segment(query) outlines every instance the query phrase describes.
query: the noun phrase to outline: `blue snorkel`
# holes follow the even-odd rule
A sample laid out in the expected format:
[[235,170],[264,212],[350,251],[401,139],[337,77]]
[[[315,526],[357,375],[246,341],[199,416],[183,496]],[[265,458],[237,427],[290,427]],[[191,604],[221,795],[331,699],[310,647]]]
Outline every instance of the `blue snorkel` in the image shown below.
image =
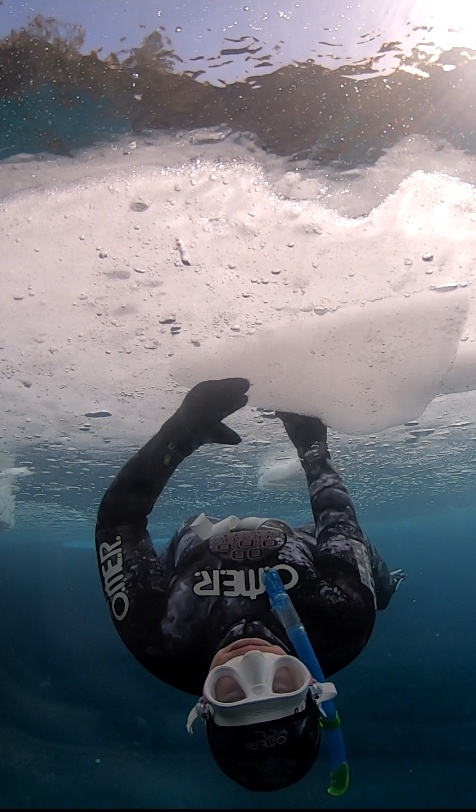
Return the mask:
[[[305,629],[291,600],[285,589],[278,570],[268,569],[263,573],[263,582],[269,597],[271,608],[286,630],[287,635],[300,659],[307,667],[314,678],[323,683],[325,679]],[[347,790],[349,782],[349,768],[347,763],[340,718],[336,710],[333,700],[327,700],[322,702],[321,706],[325,716],[321,716],[320,723],[325,730],[331,765],[330,784],[327,791],[334,796],[342,795]]]

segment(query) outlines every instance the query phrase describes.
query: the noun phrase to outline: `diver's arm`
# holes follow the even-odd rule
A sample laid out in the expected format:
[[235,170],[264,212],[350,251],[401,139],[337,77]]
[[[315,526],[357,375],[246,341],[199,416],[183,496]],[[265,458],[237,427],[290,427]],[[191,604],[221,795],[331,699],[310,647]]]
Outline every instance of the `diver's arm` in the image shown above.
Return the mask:
[[148,517],[166,484],[182,460],[198,446],[186,428],[181,428],[179,420],[175,414],[162,427],[122,468],[108,488],[101,501],[97,516],[95,539],[98,567],[103,589],[113,622],[125,645],[141,663],[158,677],[150,652],[157,637],[157,625],[165,612],[168,575],[164,562],[155,550],[147,528]]
[[390,572],[384,560],[376,548],[367,538],[360,527],[352,500],[342,480],[331,464],[327,443],[327,429],[320,419],[287,413],[276,413],[281,418],[285,428],[298,453],[300,461],[306,476],[315,526],[315,534],[319,549],[332,548],[329,542],[332,536],[344,536],[361,542],[366,546],[375,587],[376,609],[383,609],[387,607],[392,596],[406,576],[401,569]]
[[98,510],[96,532],[101,531],[107,528],[122,525],[131,525],[144,530],[147,526],[147,517],[151,512],[156,501],[179,464],[200,446],[199,438],[191,432],[176,413],[166,421],[157,434],[148,441],[122,468],[104,494]]
[[222,422],[223,418],[245,405],[247,401],[246,393],[250,382],[239,377],[215,381],[205,381],[195,386],[186,396],[182,404],[173,416],[166,421],[156,435],[149,440],[124,466],[106,491],[99,508],[97,518],[97,531],[107,527],[127,524],[146,529],[147,517],[166,484],[180,463],[204,443],[237,444],[241,441],[240,436]]
[[310,417],[289,413],[277,412],[291,441],[296,449],[307,480],[310,501],[316,530],[315,533],[317,540],[325,530],[336,529],[340,525],[345,525],[347,534],[351,533],[353,538],[363,540],[364,536],[358,522],[352,500],[341,478],[330,462],[330,455],[327,444],[327,426],[318,418]]
[[207,381],[197,385],[188,393],[179,409],[161,428],[121,469],[102,498],[97,515],[95,538],[98,565],[103,588],[115,627],[134,656],[154,673],[148,654],[165,606],[168,575],[164,571],[147,529],[148,517],[168,481],[182,460],[204,443],[225,443],[236,444],[241,441],[239,435],[221,422],[222,418],[246,404],[249,382],[242,379],[225,379],[221,381]]

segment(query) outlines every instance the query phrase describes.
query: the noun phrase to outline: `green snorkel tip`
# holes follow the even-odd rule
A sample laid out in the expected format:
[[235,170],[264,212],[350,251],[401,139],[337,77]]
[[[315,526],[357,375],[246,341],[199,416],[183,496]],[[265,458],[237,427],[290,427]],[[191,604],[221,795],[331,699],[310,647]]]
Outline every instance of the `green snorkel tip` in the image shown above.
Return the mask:
[[330,785],[327,790],[328,793],[333,796],[339,796],[345,793],[349,784],[349,768],[347,763],[343,762],[338,768],[338,769],[330,774]]
[[339,715],[336,710],[334,718],[324,717],[320,717],[319,723],[321,727],[327,730],[334,730],[341,727],[341,720]]
[[[349,782],[349,767],[347,762],[343,761],[335,770],[330,772],[330,785],[327,791],[331,796],[339,796],[345,793],[348,788]],[[341,725],[341,720],[336,710],[334,718],[325,717],[321,717],[320,722],[321,727],[328,731],[328,735],[332,735],[332,731],[338,730]]]

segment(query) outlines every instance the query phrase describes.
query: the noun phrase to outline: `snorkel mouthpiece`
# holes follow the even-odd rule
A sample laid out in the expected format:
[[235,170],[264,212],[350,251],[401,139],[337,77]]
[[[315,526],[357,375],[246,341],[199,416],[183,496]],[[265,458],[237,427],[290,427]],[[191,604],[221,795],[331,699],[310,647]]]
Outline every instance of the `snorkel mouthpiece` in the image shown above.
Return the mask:
[[[269,597],[272,610],[282,624],[301,661],[305,664],[314,678],[320,682],[324,682],[325,678],[322,671],[303,624],[290,598],[285,589],[278,570],[268,569],[263,574],[263,582]],[[340,796],[346,792],[349,782],[349,769],[347,761],[342,732],[340,718],[336,710],[333,700],[324,700],[321,706],[324,715],[320,722],[325,731],[331,764],[330,783],[327,792],[334,796]]]

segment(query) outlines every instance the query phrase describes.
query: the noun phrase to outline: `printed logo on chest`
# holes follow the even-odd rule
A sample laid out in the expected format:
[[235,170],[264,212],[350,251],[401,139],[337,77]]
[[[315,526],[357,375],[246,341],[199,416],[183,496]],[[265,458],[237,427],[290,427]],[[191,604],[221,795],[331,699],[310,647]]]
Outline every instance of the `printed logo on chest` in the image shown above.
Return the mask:
[[[193,574],[200,580],[193,585],[193,592],[198,596],[248,597],[253,600],[265,592],[262,578],[265,568],[261,566],[257,569],[219,569],[198,571]],[[279,564],[274,568],[280,573],[286,590],[293,588],[299,582],[299,575],[295,568],[286,564]]]

